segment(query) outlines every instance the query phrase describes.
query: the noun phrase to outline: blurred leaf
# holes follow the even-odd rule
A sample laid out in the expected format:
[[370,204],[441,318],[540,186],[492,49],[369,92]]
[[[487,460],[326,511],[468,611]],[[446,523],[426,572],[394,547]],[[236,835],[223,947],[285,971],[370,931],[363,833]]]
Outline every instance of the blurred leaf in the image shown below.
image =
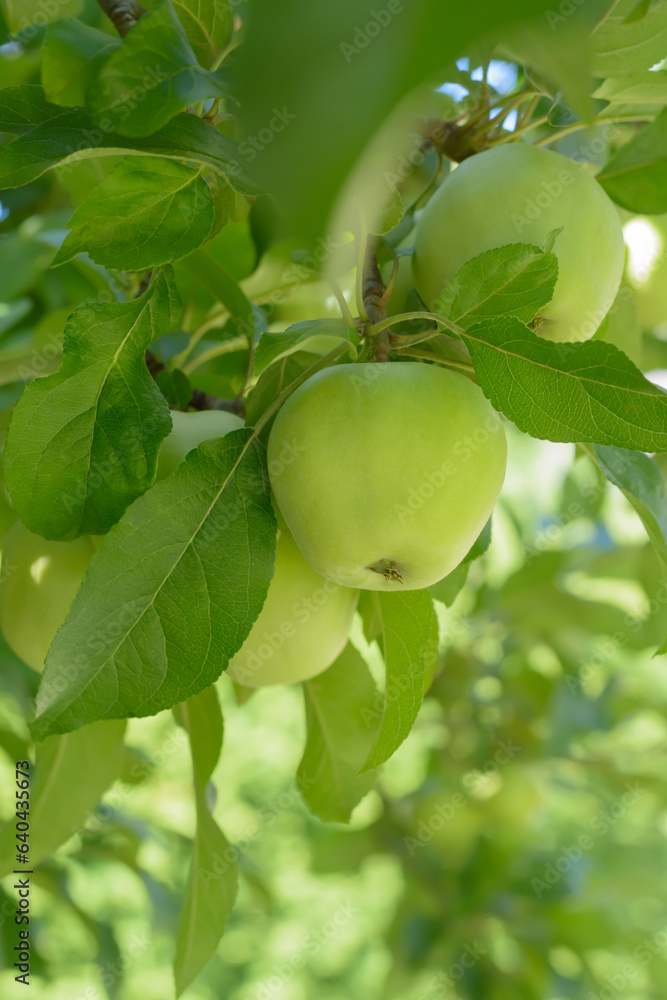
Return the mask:
[[[536,335],[511,316],[479,323],[460,335],[471,354],[480,385],[494,407],[532,436],[554,441],[584,441],[648,451],[667,451],[667,393],[647,380],[625,355],[612,345],[593,340],[583,343],[552,343]],[[549,398],[549,409],[536,405],[536,400]]]
[[[30,810],[30,866],[34,867],[50,855],[79,829],[96,806],[104,791],[120,774],[123,758],[123,739],[126,722],[122,721],[99,722],[86,726],[74,733],[49,738],[37,747],[34,767],[31,771]],[[5,874],[15,867],[16,835],[14,822],[11,818],[3,829],[0,839],[0,873]]]
[[158,386],[171,408],[184,410],[192,398],[193,390],[188,378],[181,369],[171,369],[159,372],[155,379]]
[[637,512],[658,555],[667,571],[667,487],[661,470],[657,464],[643,453],[598,445],[593,449],[605,475],[614,485],[618,487]]
[[617,204],[636,213],[655,214],[667,211],[667,108],[665,108],[652,123],[641,129],[635,136],[622,146],[597,175],[597,179],[608,194]]
[[371,231],[378,235],[382,235],[393,230],[398,226],[405,214],[405,210],[401,196],[398,190],[394,189],[384,209],[381,217]]
[[240,333],[252,342],[257,331],[258,325],[265,321],[264,314],[254,309],[252,304],[227,268],[210,254],[207,250],[197,250],[183,262],[212,293],[216,299],[222,302],[228,310]]
[[46,99],[59,105],[72,107],[85,104],[88,87],[93,82],[111,53],[121,46],[121,40],[76,19],[60,20],[48,28],[42,50],[41,77]]
[[331,319],[315,319],[297,323],[289,327],[284,331],[275,333],[269,332],[262,333],[254,357],[253,371],[256,375],[261,373],[279,358],[293,353],[301,349],[315,351],[321,348],[323,352],[329,351],[338,343],[347,341],[352,345],[359,341],[355,331],[350,329],[344,322]]
[[[591,13],[589,14],[590,0],[585,5],[573,6],[563,15],[562,8],[552,5],[541,18],[538,13],[528,24],[513,24],[501,34],[502,45],[517,62],[525,64],[528,69],[529,80],[538,82],[538,89],[544,89],[553,96],[560,92],[565,103],[587,122],[592,118],[592,107],[590,99],[591,81],[591,44],[589,36]],[[543,79],[553,86],[541,87]]]
[[29,29],[34,31],[35,25],[42,25],[60,18],[72,17],[81,11],[81,0],[59,0],[55,4],[47,6],[43,0],[3,0],[2,5],[7,24],[12,34],[16,35]]
[[448,607],[452,605],[465,584],[468,576],[469,566],[466,562],[462,562],[444,578],[428,588],[432,597]]
[[637,0],[618,0],[593,35],[593,74],[600,77],[614,77],[631,76],[649,68],[663,59],[667,48],[667,5],[660,3],[652,7],[639,20],[631,17],[637,6]]
[[436,311],[466,329],[474,323],[501,315],[512,315],[528,324],[551,299],[558,275],[558,262],[555,254],[535,246],[514,244],[492,249],[466,262],[441,294]]
[[613,78],[604,80],[592,96],[615,104],[644,103],[667,104],[667,72],[659,71],[646,71],[629,77]]
[[83,109],[72,109],[38,125],[30,131],[20,135],[0,151],[0,187],[5,188],[20,187],[34,180],[50,169],[90,157],[130,155],[152,155],[180,161],[184,160],[212,168],[225,176],[236,191],[255,193],[255,183],[240,164],[237,144],[217,131],[197,116],[188,114],[178,115],[165,126],[149,137],[127,137],[98,129],[87,111]]
[[271,0],[257,0],[234,68],[238,97],[243,110],[242,133],[251,138],[268,125],[277,110],[289,117],[272,142],[258,153],[254,165],[265,189],[275,196],[292,235],[309,246],[315,236],[323,233],[336,198],[364,146],[401,100],[422,84],[432,85],[474,38],[526,16],[538,16],[550,6],[550,0],[507,0],[502,5],[486,0],[467,7],[449,0],[428,0],[375,11],[355,0],[315,7],[307,0],[291,0],[277,5]]
[[26,526],[50,539],[71,539],[82,533],[104,534],[116,522],[127,506],[153,483],[160,443],[172,427],[166,403],[143,362],[145,350],[156,337],[170,330],[177,323],[180,304],[170,275],[162,271],[139,299],[126,303],[82,305],[71,317],[66,330],[63,364],[58,372],[30,383],[15,409],[5,448],[5,477],[11,497]]
[[191,747],[197,817],[197,825],[185,899],[179,920],[174,967],[177,997],[194,980],[214,955],[223,933],[237,893],[238,869],[232,858],[232,848],[211,815],[206,802],[206,788],[219,757],[222,745],[223,731],[222,716],[215,687],[211,686],[180,705],[175,711],[176,718],[188,733]]
[[233,32],[233,14],[229,0],[174,0],[174,6],[177,14],[200,64],[205,67],[210,67],[216,58],[228,44]]
[[0,301],[7,302],[29,291],[53,260],[53,250],[44,242],[15,231],[0,236]]
[[329,670],[304,683],[307,730],[307,741],[298,771],[298,782],[303,798],[312,812],[325,822],[348,822],[353,809],[376,782],[377,774],[368,771],[359,776],[360,769],[367,758],[376,735],[379,718],[378,704],[381,698],[366,663],[354,647],[349,643]]
[[155,132],[188,107],[205,98],[227,96],[228,88],[222,76],[201,68],[170,0],[162,0],[140,18],[95,76],[88,91],[87,102],[94,113],[97,124],[103,128],[115,127],[121,135],[147,136]]
[[432,635],[433,603],[427,589],[403,592],[377,592],[377,598],[382,627],[381,640],[386,669],[386,683],[380,728],[377,738],[361,770],[363,774],[388,760],[409,734],[415,721],[423,700],[426,657]]
[[54,266],[65,263],[84,251],[98,264],[118,270],[138,271],[163,265],[186,256],[199,247],[209,237],[214,219],[214,207],[211,193],[199,170],[173,161],[154,157],[137,157],[121,161],[77,209],[67,224],[71,230],[54,259]]
[[49,650],[32,728],[36,740],[56,732],[67,732],[95,719],[150,715],[195,695],[211,685],[246,638],[264,602],[273,570],[276,524],[271,506],[264,450],[244,428],[203,444],[191,452],[175,472],[137,500],[110,534],[102,538],[66,620]]
[[432,597],[448,607],[452,605],[465,584],[467,579],[470,562],[478,558],[488,550],[492,535],[492,520],[490,517],[477,539],[460,564],[446,576],[428,589]]

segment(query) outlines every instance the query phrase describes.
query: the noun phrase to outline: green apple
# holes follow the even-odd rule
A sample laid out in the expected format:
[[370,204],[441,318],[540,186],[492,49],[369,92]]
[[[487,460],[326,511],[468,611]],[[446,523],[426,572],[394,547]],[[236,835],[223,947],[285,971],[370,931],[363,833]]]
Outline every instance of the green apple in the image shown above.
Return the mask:
[[173,426],[172,431],[164,441],[161,447],[158,459],[156,481],[162,480],[172,473],[183,461],[188,453],[204,441],[224,436],[226,433],[244,426],[244,420],[237,415],[226,411],[216,410],[204,410],[191,412],[171,411]]
[[8,531],[3,548],[0,575],[0,626],[8,644],[23,661],[39,673],[43,671],[46,654],[56,634],[66,617],[96,546],[90,536],[82,536],[71,542],[49,541],[29,531],[19,520]]
[[297,389],[279,411],[268,441],[268,468],[274,494],[288,527],[307,561],[326,578],[345,586],[373,590],[406,590],[427,587],[448,574],[468,552],[489,517],[503,483],[506,466],[506,438],[499,419],[477,385],[463,375],[432,365],[404,362],[341,365],[319,372]]
[[540,312],[536,332],[552,341],[584,341],[593,336],[613,302],[619,287],[624,263],[624,246],[620,219],[613,203],[585,167],[562,155],[526,143],[514,142],[485,151],[467,159],[454,169],[425,207],[417,228],[413,266],[415,285],[428,307],[434,310],[442,290],[466,261],[496,247],[508,244],[524,243],[541,246],[551,231],[563,228],[553,245],[560,270],[552,299]]
[[629,281],[633,289],[639,323],[642,329],[652,330],[662,324],[667,324],[667,215],[648,218],[637,217],[628,222],[623,229],[624,236],[628,249],[627,273]]
[[255,687],[302,681],[321,673],[333,663],[346,644],[358,597],[357,592],[324,579],[306,562],[290,534],[281,530],[278,537],[274,575],[262,610],[243,646],[230,662],[227,673],[233,680],[246,686]]

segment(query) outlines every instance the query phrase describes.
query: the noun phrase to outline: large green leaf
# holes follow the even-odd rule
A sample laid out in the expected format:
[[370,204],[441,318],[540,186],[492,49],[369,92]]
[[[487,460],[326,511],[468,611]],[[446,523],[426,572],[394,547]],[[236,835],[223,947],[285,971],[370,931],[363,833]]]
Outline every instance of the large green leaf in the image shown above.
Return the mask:
[[431,597],[427,589],[403,592],[377,593],[378,613],[381,624],[380,639],[386,667],[386,681],[380,727],[374,744],[361,770],[363,774],[388,760],[409,734],[415,721],[423,700],[428,651],[431,643],[434,611]]
[[235,190],[247,193],[256,193],[256,185],[242,164],[237,144],[193,114],[178,115],[161,129],[148,137],[131,138],[98,128],[86,109],[72,109],[41,123],[25,134],[20,135],[0,151],[0,188],[20,187],[34,180],[50,169],[93,157],[128,155],[153,155],[207,166],[224,175]]
[[94,79],[88,93],[88,104],[94,112],[97,124],[105,130],[112,128],[125,136],[147,136],[156,131],[189,106],[205,98],[226,96],[228,89],[222,76],[205,70],[200,67],[171,0],[161,0],[150,11],[142,16],[125,38],[122,44],[108,59]]
[[650,6],[642,18],[631,18],[637,0],[618,0],[593,35],[593,73],[600,77],[627,77],[649,68],[663,59],[667,50],[667,4],[662,0]]
[[[30,791],[30,867],[34,867],[50,855],[76,832],[95,808],[101,796],[107,788],[120,774],[124,756],[123,739],[126,723],[122,721],[96,722],[73,733],[50,737],[37,747]],[[4,874],[16,867],[14,856],[16,852],[16,832],[13,822],[10,818],[0,837],[0,874]]]
[[215,60],[229,42],[233,31],[233,14],[229,0],[174,0],[174,7],[200,64],[206,67],[211,67]]
[[255,374],[259,374],[277,359],[300,350],[316,351],[320,349],[326,352],[343,340],[354,344],[357,340],[356,331],[352,330],[343,322],[332,319],[316,319],[297,323],[289,327],[284,331],[275,333],[267,332],[262,334],[256,349],[253,366]]
[[13,414],[5,450],[6,483],[19,514],[31,530],[52,539],[70,539],[81,533],[104,533],[118,520],[125,508],[153,483],[160,444],[172,428],[167,404],[144,364],[144,352],[152,341],[174,328],[181,314],[178,293],[168,272],[160,272],[141,298],[128,303],[86,304],[74,312],[65,330],[63,362],[58,372],[28,384]]
[[373,771],[358,775],[375,739],[382,699],[365,662],[354,646],[349,643],[333,665],[322,674],[304,683],[307,729],[307,741],[298,771],[298,782],[303,798],[313,813],[326,822],[348,822],[354,807],[375,783],[377,776]]
[[30,131],[37,126],[59,116],[63,113],[61,107],[46,100],[42,87],[37,85],[22,85],[0,89],[0,132],[5,132],[21,135]]
[[437,311],[465,329],[474,323],[501,315],[513,315],[525,323],[530,322],[551,299],[558,275],[558,262],[554,252],[545,252],[539,247],[522,244],[513,244],[492,249],[472,259],[464,264],[440,296]]
[[179,921],[174,968],[177,997],[183,992],[215,954],[236,896],[239,873],[233,859],[233,850],[210,813],[206,799],[206,788],[221,752],[223,733],[222,716],[216,690],[212,686],[180,705],[175,711],[176,718],[188,733],[191,747],[197,819],[197,826],[185,898]]
[[89,87],[112,52],[121,47],[120,39],[75,19],[57,21],[48,29],[42,50],[41,75],[46,98],[58,105],[73,107],[84,104]]
[[665,108],[651,124],[643,128],[614,155],[597,177],[598,181],[616,203],[629,210],[638,213],[655,214],[667,211],[667,108]]
[[71,608],[48,653],[32,729],[35,739],[71,730],[97,719],[150,715],[189,698],[210,686],[244,641],[263,604],[273,572],[276,524],[270,501],[264,449],[245,428],[207,442],[192,451],[174,473],[137,500],[101,542]]
[[625,354],[612,345],[600,340],[577,343],[554,344],[539,337],[513,317],[503,317],[474,325],[459,335],[470,351],[480,386],[495,408],[504,414],[522,430],[538,438],[567,442],[584,441],[646,451],[667,451],[667,393],[646,379]]
[[136,271],[158,266],[180,259],[198,248],[210,234],[214,219],[213,197],[199,170],[174,161],[149,157],[139,157],[121,161],[115,168],[77,209],[68,224],[72,230],[54,259],[54,265],[60,264],[85,251],[97,263],[113,269]]
[[[553,5],[552,0],[483,0],[466,6],[452,0],[420,0],[381,8],[354,0],[315,5],[309,0],[255,0],[247,34],[234,69],[238,83],[237,92],[242,109],[242,131],[251,140],[276,120],[275,136],[258,150],[254,162],[263,187],[275,196],[289,224],[290,234],[310,245],[314,237],[326,231],[326,222],[338,194],[362,150],[392,110],[421,84],[433,85],[474,39],[524,17],[537,17]],[[276,111],[288,120],[279,123]]]

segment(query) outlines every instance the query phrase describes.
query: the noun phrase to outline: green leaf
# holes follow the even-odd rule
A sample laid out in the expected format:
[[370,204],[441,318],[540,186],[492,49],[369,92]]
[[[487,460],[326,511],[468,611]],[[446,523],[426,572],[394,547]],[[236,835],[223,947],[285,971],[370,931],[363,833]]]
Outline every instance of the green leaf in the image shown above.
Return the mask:
[[469,569],[469,563],[463,562],[456,567],[445,577],[429,588],[429,592],[433,598],[448,607],[452,605],[460,592],[463,588],[467,580]]
[[627,19],[636,6],[636,0],[619,0],[597,29],[593,36],[593,74],[600,77],[627,77],[649,68],[663,59],[667,50],[667,4],[660,3],[649,9],[643,17],[637,20]]
[[63,361],[59,371],[28,384],[13,414],[5,449],[5,472],[8,489],[21,518],[31,530],[47,538],[66,540],[83,533],[101,534],[109,530],[129,504],[148,489],[154,480],[160,443],[172,428],[167,405],[144,363],[144,352],[150,343],[177,324],[181,307],[170,275],[161,271],[141,298],[128,303],[86,303],[74,312],[66,328]]
[[353,809],[375,783],[378,774],[369,771],[359,776],[359,771],[368,755],[376,735],[381,697],[365,662],[354,646],[349,643],[329,670],[304,683],[307,730],[307,741],[298,771],[298,782],[304,800],[312,812],[325,822],[348,822]]
[[384,207],[380,217],[377,222],[372,231],[378,235],[382,235],[391,231],[400,223],[405,214],[405,208],[400,194],[398,190],[394,189]]
[[610,344],[597,340],[580,343],[552,343],[539,337],[513,317],[503,317],[477,324],[459,334],[471,355],[480,386],[494,407],[533,437],[564,442],[590,442],[645,451],[667,451],[667,393],[647,380],[626,355]]
[[187,699],[210,686],[245,640],[265,600],[273,570],[276,524],[271,506],[264,450],[246,428],[207,442],[190,452],[176,471],[135,502],[108,535],[103,538],[64,623],[51,646],[37,700],[37,716],[32,725],[33,736],[38,740],[56,732],[66,732],[97,719],[149,715]]
[[667,105],[667,73],[662,71],[646,71],[629,77],[611,78],[603,81],[593,95],[596,98],[608,101],[612,104],[646,103],[653,104]]
[[233,15],[229,0],[174,0],[174,7],[199,62],[202,66],[210,67],[229,42],[233,32]]
[[445,289],[440,297],[436,311],[466,329],[476,322],[503,315],[513,315],[526,324],[551,300],[558,275],[558,263],[556,255],[531,245],[513,244],[492,249],[466,262]]
[[469,551],[459,565],[440,581],[428,588],[432,597],[448,607],[452,605],[465,584],[467,579],[470,563],[481,556],[487,551],[491,541],[492,533],[492,520],[490,517],[477,539]]
[[589,12],[587,3],[577,8],[573,7],[566,16],[559,15],[557,5],[550,7],[543,19],[535,11],[535,17],[527,23],[512,24],[502,36],[510,56],[518,63],[527,65],[529,74],[537,71],[540,78],[545,79],[553,86],[548,89],[587,122],[592,119],[591,88],[591,47],[588,24]]
[[353,345],[357,339],[355,332],[344,323],[333,319],[319,319],[299,322],[278,333],[265,332],[261,335],[256,351],[253,364],[253,370],[256,375],[260,374],[276,360],[302,349],[317,352],[321,350],[325,353],[338,343],[348,341]]
[[191,747],[197,819],[197,826],[184,903],[181,911],[177,935],[174,968],[177,997],[181,994],[203,969],[215,953],[236,897],[238,882],[238,870],[232,859],[232,848],[210,813],[206,800],[206,788],[219,757],[222,745],[223,731],[222,717],[216,690],[211,686],[180,705],[175,711],[176,718],[188,733]]
[[62,114],[62,108],[55,104],[49,103],[46,99],[42,87],[38,85],[22,85],[0,89],[0,132],[11,133],[21,135],[30,131],[38,125],[45,123]]
[[256,185],[240,162],[237,143],[221,134],[200,118],[191,114],[178,115],[163,128],[146,138],[131,138],[97,127],[85,109],[71,109],[37,126],[26,134],[20,135],[0,151],[0,188],[20,187],[34,180],[50,169],[91,157],[133,155],[151,155],[208,166],[225,176],[235,190],[245,193],[256,193]]
[[641,129],[634,137],[621,147],[597,176],[597,180],[616,203],[636,213],[655,214],[667,211],[667,108],[665,108],[652,123]]
[[120,39],[75,19],[60,20],[48,28],[42,49],[41,76],[46,98],[58,105],[72,107],[85,104],[88,87],[93,82],[111,53],[121,46]]
[[246,35],[234,66],[237,97],[242,109],[241,134],[254,137],[270,123],[277,110],[291,118],[254,160],[263,187],[273,195],[289,225],[290,235],[308,248],[325,232],[336,198],[378,125],[386,120],[402,99],[424,83],[432,90],[432,81],[445,79],[445,70],[473,40],[527,16],[539,17],[554,5],[552,0],[484,0],[468,5],[432,0],[401,4],[396,12],[359,4],[359,0],[339,0],[333,4],[316,5],[310,0],[254,0],[253,17],[248,19]]
[[594,451],[603,472],[608,480],[618,487],[637,512],[656,551],[663,565],[667,570],[667,489],[662,471],[654,461],[644,454],[623,449],[596,445]]
[[[30,867],[34,867],[49,856],[78,830],[97,805],[102,794],[120,774],[124,757],[123,739],[126,722],[122,721],[98,722],[66,735],[50,737],[37,747],[30,792]],[[0,837],[0,876],[15,868],[16,834],[14,823],[10,818]]]
[[380,728],[375,742],[361,770],[363,774],[388,760],[408,735],[415,721],[423,699],[427,656],[432,634],[433,602],[427,589],[402,592],[378,592],[379,612],[382,624],[381,640],[386,669],[386,683]]
[[273,365],[264,371],[249,394],[246,409],[246,426],[254,426],[277,397],[285,388],[302,375],[305,370],[317,360],[317,356],[303,352],[298,352],[294,355],[287,356],[279,360],[279,364]]
[[193,390],[188,378],[180,368],[160,371],[156,377],[156,383],[167,401],[171,408],[182,410],[188,405],[193,395]]
[[64,263],[84,251],[99,265],[119,270],[140,271],[178,260],[195,250],[209,237],[214,219],[214,203],[207,184],[197,169],[173,161],[149,157],[138,157],[121,161],[77,209],[68,224],[72,230],[54,259],[54,266]]
[[240,333],[252,343],[257,331],[257,321],[264,321],[264,314],[259,317],[250,301],[226,267],[205,250],[200,250],[190,255],[184,264],[228,310]]
[[36,26],[43,26],[47,23],[62,18],[72,17],[79,13],[82,5],[80,0],[59,0],[54,5],[47,4],[42,0],[3,0],[3,10],[5,19],[12,34],[17,35],[24,31],[34,35]]
[[431,619],[431,626],[429,638],[425,656],[425,668],[423,682],[423,692],[425,696],[433,682],[438,661],[440,638],[440,633],[438,617],[434,610]]
[[[228,87],[221,75],[209,72],[200,67],[171,0],[161,0],[152,9],[142,16],[98,73],[88,92],[88,105],[93,111],[98,125],[103,128],[112,127],[123,136],[148,136],[167,124],[171,118],[204,98],[228,96]],[[109,118],[113,124],[107,126],[103,123]]]

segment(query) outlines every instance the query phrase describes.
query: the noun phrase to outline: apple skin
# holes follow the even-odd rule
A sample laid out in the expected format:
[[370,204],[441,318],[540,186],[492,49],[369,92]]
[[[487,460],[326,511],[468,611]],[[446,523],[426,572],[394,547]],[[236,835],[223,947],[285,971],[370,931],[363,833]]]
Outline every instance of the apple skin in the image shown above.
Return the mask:
[[49,541],[29,531],[22,522],[16,521],[8,531],[3,547],[0,580],[0,626],[7,642],[14,652],[29,666],[41,673],[44,668],[44,660],[56,633],[64,621],[97,546],[90,537],[83,535],[71,542]]
[[244,427],[244,420],[237,415],[226,411],[216,410],[204,410],[191,412],[171,411],[173,426],[172,431],[163,442],[159,453],[156,476],[156,481],[160,481],[172,473],[184,460],[187,454],[204,441],[221,437],[231,431]]
[[320,574],[341,585],[370,590],[398,591],[425,588],[447,575],[468,552],[489,517],[502,487],[506,468],[506,437],[498,416],[475,383],[462,375],[436,366],[406,362],[345,364],[318,372],[295,391],[279,411],[268,441],[268,466],[273,491],[285,521],[305,558]]
[[553,298],[539,313],[541,322],[535,331],[541,336],[555,342],[584,341],[593,336],[613,302],[618,290],[624,265],[624,249],[621,223],[615,207],[598,183],[579,164],[560,154],[519,141],[473,155],[452,171],[424,209],[417,228],[413,266],[415,286],[428,307],[434,309],[442,290],[466,261],[498,246],[519,243],[541,246],[550,232],[562,227],[553,248],[558,260],[559,272]]
[[636,217],[624,226],[624,235],[629,250],[627,266],[628,278],[633,290],[639,323],[642,329],[652,330],[667,323],[667,214],[653,217]]
[[334,661],[346,645],[358,598],[357,592],[334,584],[318,575],[305,560],[290,534],[281,530],[278,536],[274,577],[271,582],[265,603],[244,644],[230,662],[227,673],[234,681],[249,687],[258,687],[306,680],[326,670]]

